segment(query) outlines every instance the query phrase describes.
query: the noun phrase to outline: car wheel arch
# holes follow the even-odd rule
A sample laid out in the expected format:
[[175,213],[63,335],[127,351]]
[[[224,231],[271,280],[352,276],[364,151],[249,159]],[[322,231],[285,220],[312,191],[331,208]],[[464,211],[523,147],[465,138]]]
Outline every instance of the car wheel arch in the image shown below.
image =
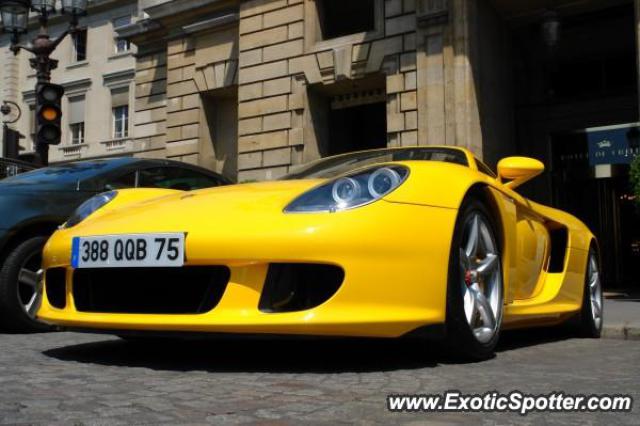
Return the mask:
[[496,234],[498,247],[502,255],[503,292],[504,296],[504,304],[511,304],[513,299],[512,288],[512,275],[510,269],[511,258],[515,255],[515,245],[507,240],[507,225],[505,222],[499,206],[499,191],[488,184],[483,182],[474,182],[467,190],[460,203],[460,208],[471,198],[478,200],[488,209],[492,216],[492,219]]
[[505,233],[503,221],[500,212],[495,195],[490,189],[490,186],[481,182],[476,182],[470,186],[461,201],[459,206],[461,206],[471,197],[476,199],[485,205],[492,215],[498,236],[498,243],[500,251],[504,250],[505,244]]
[[40,236],[51,236],[62,222],[49,219],[42,219],[34,221],[33,220],[12,229],[10,235],[1,249],[0,247],[0,265],[4,264],[4,260],[11,251],[21,242],[33,237]]

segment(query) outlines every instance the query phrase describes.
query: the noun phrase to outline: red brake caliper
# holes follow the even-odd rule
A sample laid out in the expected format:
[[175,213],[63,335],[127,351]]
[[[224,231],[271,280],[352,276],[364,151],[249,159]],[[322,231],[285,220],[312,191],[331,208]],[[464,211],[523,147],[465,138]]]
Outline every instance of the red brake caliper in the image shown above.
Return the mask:
[[464,280],[467,287],[471,286],[472,282],[472,277],[471,270],[466,270]]

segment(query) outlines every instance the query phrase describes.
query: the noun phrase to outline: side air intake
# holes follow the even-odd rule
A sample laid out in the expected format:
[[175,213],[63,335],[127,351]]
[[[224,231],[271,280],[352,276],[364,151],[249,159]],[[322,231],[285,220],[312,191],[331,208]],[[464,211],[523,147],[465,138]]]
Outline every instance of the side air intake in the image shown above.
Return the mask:
[[344,271],[338,266],[318,264],[292,264],[280,263],[276,264],[270,264],[265,284],[259,304],[259,309],[264,312],[271,313],[293,312],[307,310],[318,306],[325,302],[335,294],[340,287],[344,279]]

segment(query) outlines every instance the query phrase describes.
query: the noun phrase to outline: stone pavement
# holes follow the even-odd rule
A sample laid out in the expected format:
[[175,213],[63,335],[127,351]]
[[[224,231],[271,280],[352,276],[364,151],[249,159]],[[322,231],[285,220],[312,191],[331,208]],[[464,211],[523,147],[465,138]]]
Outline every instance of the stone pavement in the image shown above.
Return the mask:
[[[481,363],[457,364],[433,349],[404,341],[335,340],[220,340],[206,342],[162,342],[155,344],[132,344],[104,334],[50,333],[27,335],[0,335],[0,424],[64,424],[85,425],[138,424],[316,424],[323,423],[396,424],[500,424],[529,425],[640,424],[640,343],[635,341],[576,339],[557,328],[505,333],[495,358]],[[631,413],[534,413],[524,417],[515,414],[493,413],[432,413],[400,414],[386,412],[385,395],[401,393],[439,393],[451,389],[467,393],[523,391],[538,394],[560,391],[577,394],[605,393],[633,395],[636,405]]]
[[603,337],[608,338],[631,340],[640,340],[640,295],[611,295],[605,298],[604,307],[604,314]]

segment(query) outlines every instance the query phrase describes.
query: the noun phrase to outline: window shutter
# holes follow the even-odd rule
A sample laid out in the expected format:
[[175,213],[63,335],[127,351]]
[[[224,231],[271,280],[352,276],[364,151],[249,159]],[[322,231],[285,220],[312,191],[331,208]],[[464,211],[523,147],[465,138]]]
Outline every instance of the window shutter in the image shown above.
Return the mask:
[[129,105],[129,92],[128,88],[123,88],[119,89],[112,89],[112,106],[113,108],[121,106]]
[[86,98],[82,97],[69,98],[69,124],[74,124],[81,123],[85,121],[85,99]]

